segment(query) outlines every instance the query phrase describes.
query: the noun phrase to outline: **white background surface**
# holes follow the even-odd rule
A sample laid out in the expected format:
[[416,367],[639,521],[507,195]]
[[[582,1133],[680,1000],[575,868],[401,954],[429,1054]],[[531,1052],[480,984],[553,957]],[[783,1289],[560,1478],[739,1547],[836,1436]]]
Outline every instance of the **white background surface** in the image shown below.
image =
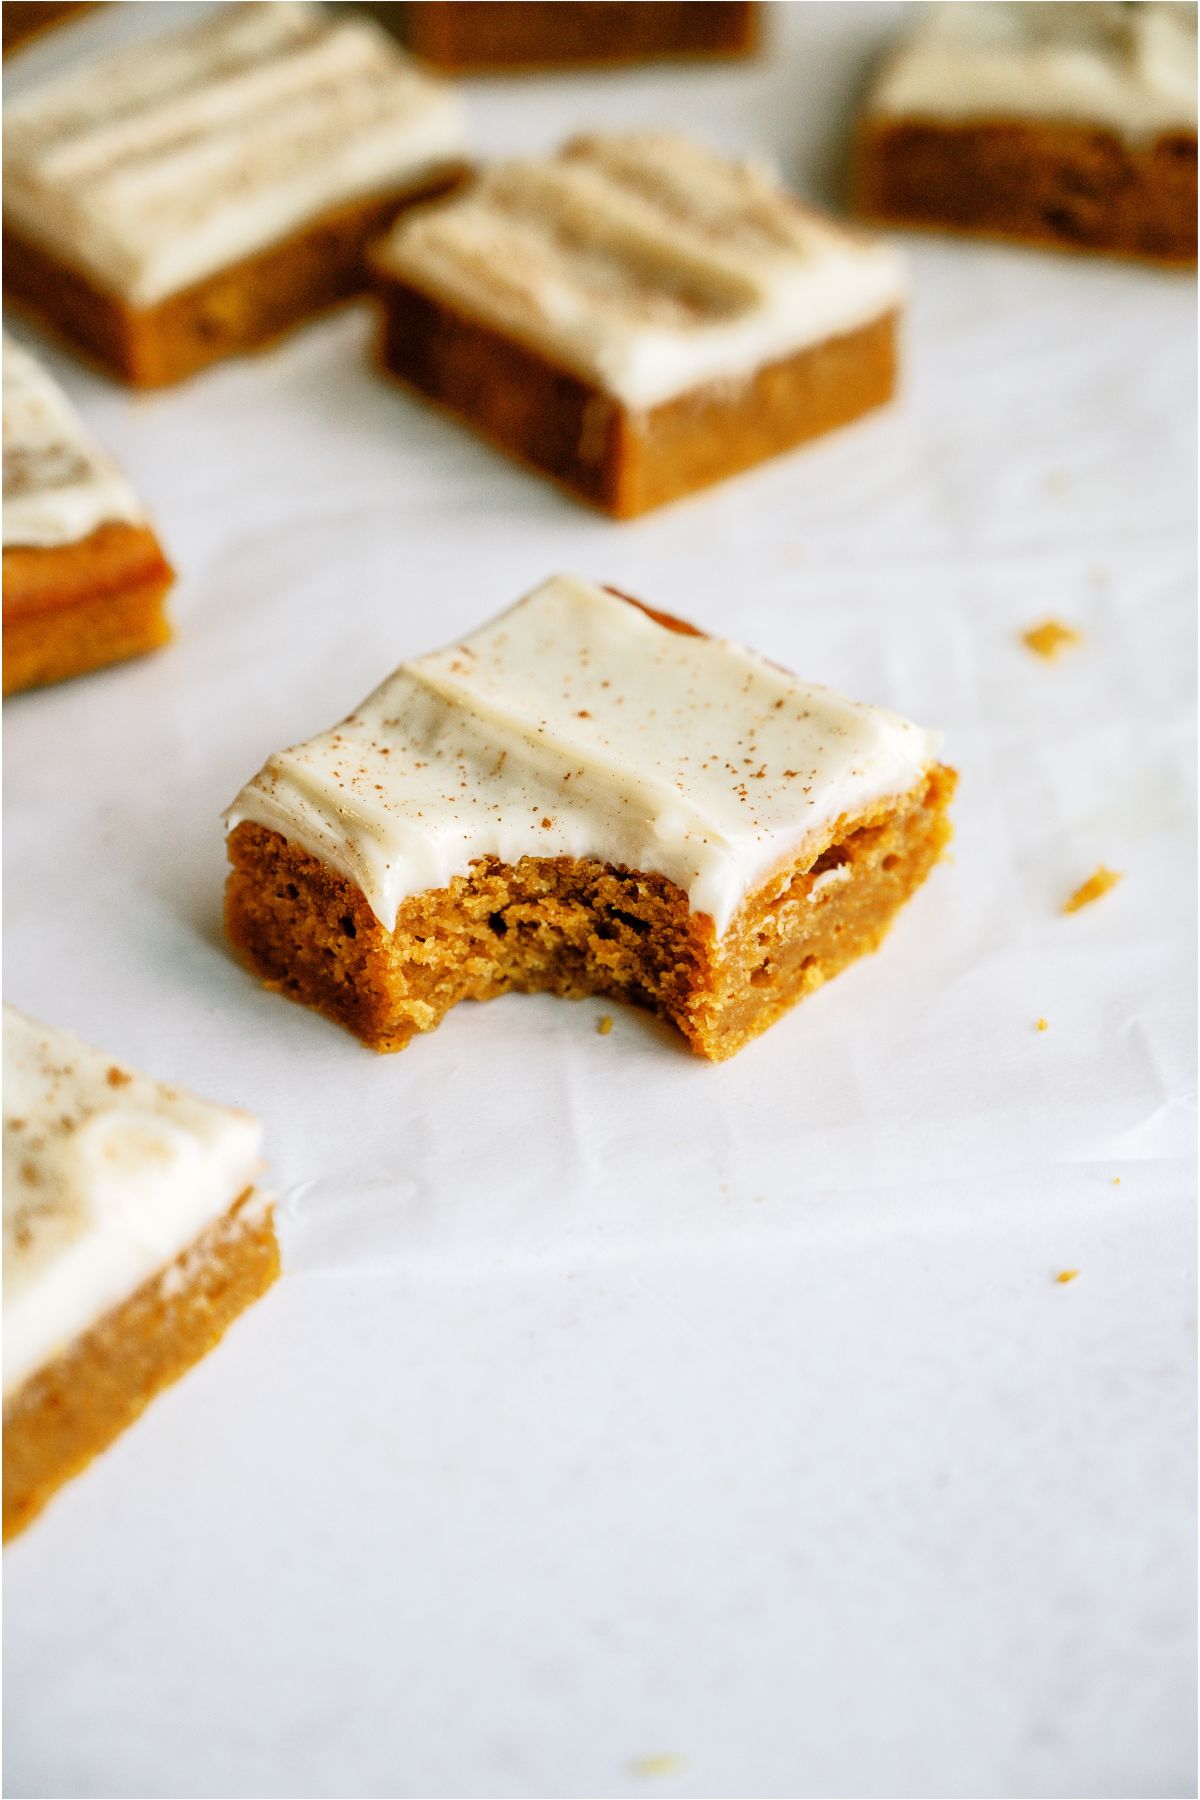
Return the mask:
[[[915,241],[905,396],[885,414],[694,502],[626,527],[595,518],[374,378],[362,308],[172,393],[133,399],[59,354],[52,365],[145,493],[178,569],[175,646],[156,658],[7,705],[7,994],[143,1067],[265,1116],[287,1278],[6,1554],[7,1792],[16,1795],[1168,1795],[1193,1793],[1192,1346],[1194,294],[1187,277],[963,244]],[[837,980],[727,1067],[706,1067],[644,1016],[534,998],[467,1008],[390,1060],[253,984],[222,945],[220,811],[270,750],[333,722],[401,658],[456,637],[559,567],[612,582],[848,692],[943,726],[961,780],[955,849],[876,956]],[[480,148],[547,147],[574,126],[670,120],[736,148],[770,147],[798,185],[820,193],[836,168],[858,82],[897,8],[788,6],[753,66],[471,85]],[[1019,631],[1052,613],[1083,630],[1085,646],[1051,666],[1022,648]],[[1103,903],[1067,919],[1061,902],[1101,860],[1127,877]],[[145,26],[161,8],[108,9],[78,30],[79,47]],[[68,55],[65,38],[29,54],[29,74]]]

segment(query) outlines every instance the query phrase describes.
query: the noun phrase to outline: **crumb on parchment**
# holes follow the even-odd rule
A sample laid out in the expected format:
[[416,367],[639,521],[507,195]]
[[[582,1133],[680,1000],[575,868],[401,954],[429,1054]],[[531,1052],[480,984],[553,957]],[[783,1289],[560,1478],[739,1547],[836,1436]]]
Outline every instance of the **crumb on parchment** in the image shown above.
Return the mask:
[[653,1753],[634,1758],[630,1764],[631,1771],[635,1776],[644,1777],[664,1776],[680,1772],[684,1766],[684,1758],[674,1753]]
[[1047,660],[1054,660],[1066,649],[1079,646],[1083,641],[1081,633],[1058,620],[1050,619],[1022,633],[1022,641],[1034,653]]
[[1043,1017],[1039,1017],[1036,1022],[1036,1030],[1040,1033],[1048,1030],[1048,1021]]
[[1054,1278],[1056,1283],[1061,1285],[1065,1285],[1073,1281],[1079,1276],[1080,1272],[1078,1269],[1066,1269],[1059,1272]]
[[598,1022],[597,1030],[600,1035],[607,1035],[613,1030],[613,1018],[609,1015],[603,1015]]
[[1074,891],[1063,907],[1064,914],[1074,913],[1102,897],[1118,884],[1123,877],[1120,872],[1113,871],[1101,864],[1091,876]]

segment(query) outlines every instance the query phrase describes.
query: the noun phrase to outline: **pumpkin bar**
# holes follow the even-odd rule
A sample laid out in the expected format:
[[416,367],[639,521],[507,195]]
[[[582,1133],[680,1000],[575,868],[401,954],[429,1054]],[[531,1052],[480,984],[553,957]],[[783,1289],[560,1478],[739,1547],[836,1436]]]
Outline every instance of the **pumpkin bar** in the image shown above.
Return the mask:
[[169,384],[223,357],[258,347],[365,287],[365,244],[411,202],[444,189],[462,170],[463,120],[454,93],[419,73],[385,33],[364,18],[334,16],[288,0],[220,8],[193,27],[98,59],[12,101],[5,112],[4,292],[44,323],[135,387]]
[[627,65],[653,59],[727,58],[748,55],[756,45],[757,8],[747,0],[556,0],[412,0],[404,5],[382,1],[364,8],[400,37],[414,54],[445,72],[498,73],[559,67]]
[[956,777],[937,761],[938,738],[899,717],[802,682],[770,662],[602,587],[560,575],[460,643],[403,665],[342,725],[269,760],[228,811],[227,932],[247,962],[270,986],[325,1013],[380,1051],[399,1050],[462,999],[484,1000],[511,991],[601,995],[647,1007],[676,1025],[698,1055],[724,1060],[854,959],[878,947],[900,906],[929,873],[950,835],[945,813]]
[[261,1169],[261,1127],[249,1114],[206,1102],[140,1074],[74,1038],[5,1006],[3,1125],[4,1195],[4,1539],[24,1529],[57,1490],[130,1425],[154,1396],[213,1348],[235,1317],[274,1282],[280,1268],[270,1202],[255,1187]]
[[736,473],[879,406],[894,392],[902,274],[895,253],[802,206],[756,163],[728,161],[674,134],[641,133],[579,137],[555,157],[499,164],[458,195],[400,221],[373,253],[383,317],[381,361],[388,372],[469,424],[502,449],[614,516],[633,516]]
[[174,577],[132,487],[114,463],[94,442],[63,392],[27,352],[5,337],[3,365],[3,686],[5,694],[71,677],[153,650],[171,636],[163,601]]
[[1170,263],[1195,263],[1197,247],[1197,45],[1195,4],[1024,4],[981,2],[933,6],[883,68],[867,104],[856,151],[856,202],[861,213],[878,221]]

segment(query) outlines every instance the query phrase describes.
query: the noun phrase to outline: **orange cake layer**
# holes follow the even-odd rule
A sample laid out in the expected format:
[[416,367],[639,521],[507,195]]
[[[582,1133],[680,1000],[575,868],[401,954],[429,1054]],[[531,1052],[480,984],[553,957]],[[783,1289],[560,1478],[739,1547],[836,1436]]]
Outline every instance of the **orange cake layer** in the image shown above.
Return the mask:
[[618,518],[633,517],[746,470],[865,414],[894,397],[897,379],[898,315],[893,312],[846,336],[833,338],[737,379],[716,380],[645,410],[632,409],[532,349],[381,271],[377,283],[384,313],[380,357],[386,371],[475,429],[505,453],[561,484],[577,497]]
[[1078,123],[1015,119],[954,121],[869,117],[860,134],[856,157],[855,202],[862,215],[874,221],[1176,264],[1194,264],[1197,254],[1197,141],[1194,133],[1164,134],[1148,142],[1127,141],[1114,132]]
[[169,385],[224,357],[265,347],[290,330],[360,292],[367,285],[366,246],[405,206],[445,191],[462,177],[462,167],[403,191],[337,206],[282,240],[148,307],[133,306],[10,227],[4,234],[5,295],[46,328],[87,352],[111,373],[139,388]]
[[246,1217],[249,1196],[245,1195],[166,1269],[148,1281],[60,1355],[33,1374],[4,1402],[3,1535],[5,1542],[29,1525],[61,1485],[79,1472],[137,1418],[149,1402],[213,1348],[236,1317],[271,1285],[279,1274],[279,1255],[270,1213],[255,1207]]
[[[917,793],[842,826],[825,850],[785,869],[751,897],[732,929],[718,941],[710,919],[689,911],[686,894],[664,877],[587,860],[525,858],[514,866],[484,859],[446,888],[403,903],[393,931],[386,932],[354,885],[274,832],[243,822],[230,837],[226,917],[228,935],[254,971],[280,991],[322,1011],[379,1051],[401,1050],[417,1032],[432,1030],[459,999],[487,1000],[507,992],[548,992],[569,998],[597,994],[651,1009],[678,1027],[696,1054],[724,1061],[854,959],[879,947],[900,906],[924,880],[950,838],[947,808],[954,789],[954,772],[938,766]],[[819,887],[822,877],[842,868],[848,872]]]
[[523,0],[415,0],[407,5],[383,2],[365,8],[397,34],[415,54],[446,72],[508,71],[562,65],[621,65],[654,58],[734,57],[751,53],[756,41],[756,8],[742,0],[673,1],[629,0],[540,0],[532,5]]
[[7,694],[82,674],[160,647],[171,638],[164,602],[174,577],[150,528],[112,521],[101,525],[80,542],[58,546],[13,546],[3,551],[3,692]]

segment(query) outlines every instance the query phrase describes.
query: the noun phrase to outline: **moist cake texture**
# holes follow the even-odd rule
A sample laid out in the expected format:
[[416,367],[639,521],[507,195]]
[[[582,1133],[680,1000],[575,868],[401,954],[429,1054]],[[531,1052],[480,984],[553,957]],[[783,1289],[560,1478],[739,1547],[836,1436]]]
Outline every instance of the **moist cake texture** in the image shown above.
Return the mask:
[[955,777],[936,761],[937,737],[894,715],[807,684],[748,652],[574,577],[556,577],[463,642],[403,665],[342,725],[270,760],[230,808],[227,922],[232,941],[266,982],[330,1014],[380,1050],[399,1049],[459,1000],[515,990],[605,994],[648,1006],[675,1022],[700,1055],[727,1057],[825,979],[881,940],[900,904],[928,873],[949,836],[945,814]]
[[226,354],[258,345],[365,285],[364,244],[410,200],[438,191],[462,170],[463,113],[455,94],[422,74],[371,22],[284,0],[225,7],[188,29],[119,51],[12,100],[4,125],[5,290],[116,373],[137,384],[167,383]]
[[896,322],[904,276],[895,252],[802,206],[758,163],[730,161],[672,133],[581,136],[554,157],[497,165],[449,200],[400,219],[373,255],[384,316],[382,360],[386,369],[472,425],[504,449],[620,517],[638,513],[731,474],[882,404],[895,388]]
[[170,637],[163,602],[173,576],[133,488],[112,459],[95,443],[65,395],[28,353],[6,336],[3,357],[3,641],[5,694],[79,674],[156,648]]
[[929,7],[911,38],[886,63],[868,102],[857,153],[856,196],[860,211],[875,219],[1171,262],[1194,262],[1196,254],[1197,47],[1195,5],[1156,0],[1140,3],[1014,4],[1007,0],[985,0]]
[[4,1538],[24,1528],[57,1488],[110,1443],[156,1394],[215,1344],[234,1317],[275,1279],[279,1265],[269,1202],[254,1188],[261,1166],[261,1127],[247,1114],[209,1103],[127,1069],[109,1056],[8,1007],[4,1008]]
[[757,9],[746,0],[592,0],[583,5],[574,0],[417,0],[407,4],[380,2],[365,7],[424,60],[447,72],[500,72],[561,66],[629,64],[655,58],[731,57],[748,54],[755,46]]

